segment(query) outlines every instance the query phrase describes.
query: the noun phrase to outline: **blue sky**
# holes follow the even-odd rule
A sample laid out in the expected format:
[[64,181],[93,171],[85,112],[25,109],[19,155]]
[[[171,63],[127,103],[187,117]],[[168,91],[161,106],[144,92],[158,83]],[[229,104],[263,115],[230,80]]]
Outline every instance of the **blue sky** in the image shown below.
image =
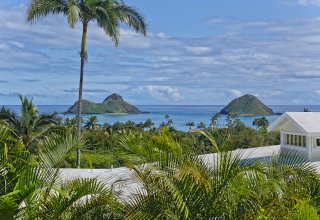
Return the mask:
[[[89,56],[85,71],[84,98],[99,102],[113,92],[121,93],[127,101],[137,104],[225,104],[234,98],[247,93],[254,94],[267,104],[284,104],[301,105],[320,104],[320,0],[192,0],[185,1],[181,0],[126,0],[127,4],[135,6],[145,16],[149,26],[148,37],[144,38],[131,31],[124,26],[121,30],[121,40],[120,47],[116,49],[113,44],[93,22],[89,27],[88,44]],[[62,16],[50,16],[33,25],[26,23],[26,0],[0,0],[0,104],[19,104],[17,93],[33,97],[37,104],[71,104],[76,100],[79,74],[79,50],[81,34],[80,25],[71,30]]]

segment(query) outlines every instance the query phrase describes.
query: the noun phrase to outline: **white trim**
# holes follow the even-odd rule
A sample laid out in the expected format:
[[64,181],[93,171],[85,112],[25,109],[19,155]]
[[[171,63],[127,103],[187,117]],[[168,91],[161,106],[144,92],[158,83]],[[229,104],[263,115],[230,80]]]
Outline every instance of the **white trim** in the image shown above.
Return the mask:
[[[312,148],[312,144],[310,144],[311,141],[309,141],[307,140],[312,139],[312,137],[307,137],[306,144],[307,142],[308,150],[308,155],[309,161],[312,157],[312,150],[313,152]],[[309,142],[309,146],[308,143],[308,141]]]
[[320,136],[313,136],[312,139],[312,147],[313,151],[318,151],[319,153],[320,149],[320,146],[317,146],[317,139],[320,139]]
[[291,115],[286,113],[286,115],[290,118],[293,123],[294,121],[295,126],[296,124],[299,129],[300,127],[300,130],[305,131],[303,132],[308,133],[308,130],[296,121]]
[[307,146],[305,147],[297,146],[293,145],[289,145],[283,144],[285,145],[280,146],[284,148],[297,150],[302,151],[306,151],[307,152],[308,151],[308,147]]
[[270,131],[279,131],[283,127],[289,122],[294,128],[303,132],[315,135],[319,134],[320,136],[320,123],[318,123],[320,120],[320,112],[287,112],[283,114],[268,127],[269,132]]
[[267,129],[269,132],[274,130],[278,125],[278,123],[279,125],[281,121],[286,118],[286,113],[283,114],[270,125]]
[[[291,117],[288,113],[285,113],[283,114],[274,122],[269,126],[267,130],[270,132],[270,131],[277,130],[276,128],[277,128],[282,121],[286,119],[293,123],[296,127],[304,133],[308,133],[308,131],[302,126],[294,120],[295,119]],[[281,130],[281,127],[278,129]]]
[[305,137],[312,136],[307,133],[300,133],[296,132],[286,131],[282,130],[281,132],[283,132],[283,134],[296,135],[303,136],[307,136]]

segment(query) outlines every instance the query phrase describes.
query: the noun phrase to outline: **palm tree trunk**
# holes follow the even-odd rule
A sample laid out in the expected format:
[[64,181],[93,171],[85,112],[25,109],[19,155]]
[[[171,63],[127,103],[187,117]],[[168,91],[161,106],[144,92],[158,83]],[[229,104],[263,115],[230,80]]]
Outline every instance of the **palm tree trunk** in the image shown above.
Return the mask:
[[[81,133],[81,104],[82,100],[83,84],[84,66],[85,61],[87,56],[86,49],[87,28],[87,23],[83,23],[83,29],[81,47],[80,57],[81,59],[80,73],[79,92],[78,104],[77,119],[77,124],[78,122],[77,129],[78,136],[80,139]],[[80,149],[77,149],[77,167],[80,168],[80,153],[81,155]]]

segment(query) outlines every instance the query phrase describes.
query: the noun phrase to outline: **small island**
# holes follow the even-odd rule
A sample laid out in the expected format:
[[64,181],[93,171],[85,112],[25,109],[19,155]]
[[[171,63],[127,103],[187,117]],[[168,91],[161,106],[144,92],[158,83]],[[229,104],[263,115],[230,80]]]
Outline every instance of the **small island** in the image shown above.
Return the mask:
[[[96,103],[83,99],[81,103],[81,110],[83,114],[135,114],[140,114],[147,113],[141,111],[136,107],[123,100],[122,96],[118,94],[114,93],[106,98],[102,103]],[[67,113],[77,113],[78,107],[78,102],[77,100],[67,111]]]
[[264,104],[256,97],[252,95],[248,94],[245,95],[240,97],[233,100],[225,107],[220,111],[221,114],[228,115],[228,114],[247,115],[253,116],[260,115],[274,115],[274,113],[272,109],[268,107]]

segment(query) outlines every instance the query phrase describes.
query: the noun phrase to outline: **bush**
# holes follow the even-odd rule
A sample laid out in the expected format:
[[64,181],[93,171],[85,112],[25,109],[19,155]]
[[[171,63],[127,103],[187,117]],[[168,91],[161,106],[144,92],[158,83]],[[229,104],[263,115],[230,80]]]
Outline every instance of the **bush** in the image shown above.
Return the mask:
[[[108,170],[112,166],[116,167],[125,165],[118,159],[116,155],[110,153],[104,152],[96,152],[92,153],[86,152],[82,152],[81,157],[81,167],[84,168],[108,168]],[[71,167],[75,167],[76,156],[76,152],[72,154],[67,158],[67,162],[73,166]]]

